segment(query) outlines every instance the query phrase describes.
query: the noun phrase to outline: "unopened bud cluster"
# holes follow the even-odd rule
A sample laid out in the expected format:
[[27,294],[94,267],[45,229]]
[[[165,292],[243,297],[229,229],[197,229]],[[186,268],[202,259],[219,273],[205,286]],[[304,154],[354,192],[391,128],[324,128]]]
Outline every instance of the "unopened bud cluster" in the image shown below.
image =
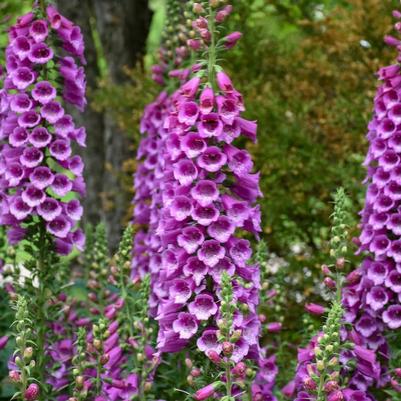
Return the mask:
[[87,369],[88,365],[86,350],[87,345],[86,342],[86,332],[84,328],[80,328],[78,332],[76,344],[76,351],[74,356],[72,360],[72,374],[74,379],[74,383],[73,396],[67,401],[83,401],[87,399],[88,395],[88,390],[87,386],[85,382],[85,370]]
[[14,324],[16,333],[15,340],[16,348],[14,354],[15,355],[14,359],[15,369],[9,370],[9,377],[18,390],[17,394],[21,400],[36,401],[40,391],[39,387],[34,380],[35,380],[35,369],[36,363],[34,355],[35,347],[35,341],[34,343],[35,334],[32,327],[33,325],[31,318],[30,318],[26,299],[24,297],[20,296],[15,306],[16,311]]

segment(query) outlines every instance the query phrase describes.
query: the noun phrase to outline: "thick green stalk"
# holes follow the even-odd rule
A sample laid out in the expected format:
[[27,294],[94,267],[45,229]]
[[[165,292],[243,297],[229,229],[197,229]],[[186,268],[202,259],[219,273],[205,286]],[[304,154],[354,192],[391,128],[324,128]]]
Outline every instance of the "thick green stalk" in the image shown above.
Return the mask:
[[124,324],[128,327],[128,333],[130,337],[134,337],[133,327],[132,326],[132,322],[133,314],[131,313],[130,302],[126,285],[123,265],[121,263],[120,270],[120,280],[121,296],[124,302],[123,308],[125,316],[125,320]]
[[216,61],[216,49],[215,26],[215,13],[210,5],[209,8],[209,18],[208,23],[209,31],[211,35],[211,42],[208,49],[208,81],[211,85],[214,89],[214,83],[215,77],[214,79],[215,74],[214,73]]
[[46,399],[45,371],[46,367],[45,362],[46,357],[45,352],[46,330],[47,319],[46,318],[46,263],[47,245],[45,228],[43,224],[40,225],[39,240],[39,252],[37,265],[39,286],[37,292],[37,306],[38,310],[37,319],[38,328],[37,337],[37,363],[38,379],[41,384],[42,388],[39,399],[41,401],[45,401]]
[[100,353],[98,353],[97,358],[96,368],[96,372],[95,387],[96,395],[101,395],[101,374],[102,370],[101,357]]
[[232,395],[232,386],[231,371],[231,367],[230,363],[228,363],[226,369],[226,393],[228,397],[231,397]]
[[[25,392],[28,386],[28,378],[27,373],[25,367],[22,369],[21,370],[21,398],[23,401]],[[23,339],[23,343],[20,349],[24,351],[26,348],[26,341],[25,334],[24,332]]]
[[46,4],[45,0],[39,0],[39,6],[44,16],[45,14],[46,16]]
[[[318,388],[317,393],[317,401],[325,401],[326,394],[324,390],[326,372],[326,368],[320,375]],[[342,276],[341,274],[337,269],[336,274],[336,293],[335,302],[337,305],[341,304],[342,292]]]

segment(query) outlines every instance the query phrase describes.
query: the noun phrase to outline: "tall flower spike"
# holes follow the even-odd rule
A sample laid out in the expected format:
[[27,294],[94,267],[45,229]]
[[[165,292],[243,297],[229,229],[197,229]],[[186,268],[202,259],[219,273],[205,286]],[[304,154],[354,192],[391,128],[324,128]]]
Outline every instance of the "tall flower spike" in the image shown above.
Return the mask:
[[[152,281],[153,293],[157,295],[156,318],[159,323],[158,348],[160,352],[179,352],[193,342],[208,357],[217,363],[226,357],[228,369],[225,375],[230,375],[234,365],[259,354],[260,323],[257,315],[258,293],[260,286],[258,267],[250,263],[252,252],[249,240],[240,237],[240,232],[245,231],[256,235],[260,230],[260,212],[256,202],[261,195],[258,183],[260,175],[252,172],[253,167],[250,154],[235,143],[235,139],[242,135],[256,140],[256,123],[244,119],[240,114],[244,109],[241,95],[237,92],[228,76],[216,65],[216,38],[215,19],[218,11],[211,6],[208,11],[207,19],[200,15],[193,23],[204,46],[208,48],[209,60],[193,67],[193,73],[172,96],[169,114],[164,123],[163,139],[165,146],[163,157],[163,175],[160,181],[161,207],[156,231],[159,235],[161,256],[158,263],[160,271],[156,280]],[[222,276],[225,271],[232,285],[233,304],[238,304],[238,310],[232,320],[232,337],[225,347],[219,342],[218,335],[223,314],[222,305]],[[263,396],[271,396],[271,388],[261,378]],[[261,353],[257,360],[262,364],[269,363]],[[238,393],[240,387],[230,386],[232,395]],[[202,15],[204,8],[197,10]],[[239,367],[234,371],[238,372],[243,370]]]
[[[335,196],[335,206],[332,218],[333,220],[332,235],[330,243],[330,253],[336,262],[330,266],[325,266],[321,269],[326,277],[325,284],[329,278],[336,286],[336,294],[331,306],[328,311],[328,315],[321,331],[311,341],[306,348],[299,349],[297,371],[294,383],[297,394],[296,400],[302,400],[306,398],[317,401],[351,399],[372,400],[371,396],[365,387],[358,387],[355,379],[362,375],[373,379],[377,378],[380,371],[380,364],[374,352],[368,348],[368,345],[360,341],[357,333],[353,330],[349,332],[344,320],[346,316],[345,309],[341,302],[347,291],[343,289],[344,278],[341,272],[344,268],[347,249],[347,198],[341,188]],[[308,307],[312,312],[319,309],[317,305]]]
[[85,130],[74,126],[72,117],[65,112],[63,104],[71,104],[82,110],[85,105],[85,79],[84,68],[78,65],[85,62],[83,55],[84,45],[80,29],[60,14],[52,5],[45,10],[38,7],[31,12],[19,18],[17,22],[9,31],[9,43],[6,50],[6,70],[4,83],[5,93],[2,91],[0,137],[3,142],[0,155],[2,179],[0,185],[2,200],[0,223],[8,226],[8,236],[11,243],[17,243],[26,235],[27,229],[31,224],[39,220],[46,226],[46,231],[54,240],[54,246],[59,254],[69,254],[74,245],[79,249],[83,248],[85,242],[83,232],[76,227],[83,211],[79,198],[84,195],[85,187],[82,175],[83,163],[79,156],[73,155],[71,147],[74,141],[80,146],[85,146]]
[[78,329],[76,344],[76,353],[72,361],[73,365],[72,374],[74,378],[74,383],[73,396],[69,400],[83,401],[87,399],[88,394],[88,390],[85,385],[84,372],[85,374],[87,360],[86,359],[87,356],[85,351],[86,349],[86,330],[82,327]]
[[13,398],[24,400],[30,400],[35,401],[40,393],[40,389],[33,376],[32,371],[35,367],[35,344],[32,331],[33,323],[29,314],[26,298],[20,296],[14,306],[16,312],[15,317],[15,329],[16,335],[15,339],[16,345],[16,350],[9,364],[10,368],[9,375],[10,380],[15,384],[18,390],[15,394]]
[[[343,301],[346,308],[346,320],[353,325],[353,342],[368,348],[377,358],[374,369],[365,370],[362,363],[351,380],[354,390],[363,390],[375,387],[382,387],[389,383],[388,364],[391,355],[386,337],[393,331],[401,328],[401,287],[399,283],[401,279],[400,267],[401,255],[399,226],[401,201],[400,192],[401,188],[400,173],[401,149],[399,145],[399,114],[401,107],[401,100],[399,55],[396,64],[381,68],[378,72],[378,77],[381,82],[374,99],[374,114],[368,126],[369,149],[364,164],[367,168],[365,205],[361,213],[361,233],[359,237],[359,252],[364,254],[364,259],[360,266],[348,276]],[[386,43],[392,46],[398,45],[400,41],[386,38]],[[398,21],[395,25],[396,31],[400,32],[401,27]],[[399,13],[395,11],[394,16],[399,19]]]
[[[164,167],[164,153],[167,147],[173,151],[179,147],[176,137],[168,138],[165,134],[165,122],[171,106],[171,100],[166,87],[153,102],[146,107],[140,125],[140,130],[142,137],[137,151],[138,167],[134,177],[134,183],[135,195],[133,200],[134,208],[133,223],[138,227],[134,239],[132,262],[132,275],[135,280],[141,279],[150,272],[152,282],[157,283],[152,287],[150,299],[150,313],[154,316],[160,293],[158,288],[160,265],[160,259],[159,250],[162,240],[157,229],[162,201],[160,190]],[[159,64],[152,68],[154,80],[163,86],[167,86],[167,77],[171,75],[168,87],[172,87],[172,78],[186,79],[190,70],[172,70],[182,64],[189,53],[185,45],[188,34],[184,19],[188,17],[188,11],[184,11],[185,2],[181,0],[167,0],[167,19],[161,47]],[[178,27],[179,32],[174,38],[174,30]]]

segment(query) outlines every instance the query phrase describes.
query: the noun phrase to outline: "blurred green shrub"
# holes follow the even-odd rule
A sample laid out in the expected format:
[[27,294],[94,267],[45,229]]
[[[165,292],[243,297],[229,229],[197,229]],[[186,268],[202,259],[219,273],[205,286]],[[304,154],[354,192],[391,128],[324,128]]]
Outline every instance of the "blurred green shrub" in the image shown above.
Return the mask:
[[352,0],[343,5],[339,2],[293,1],[240,1],[231,28],[244,32],[244,36],[225,66],[232,71],[236,83],[244,94],[249,118],[259,120],[259,143],[252,149],[262,173],[264,229],[271,249],[285,254],[292,242],[304,242],[316,251],[327,234],[330,194],[341,185],[356,198],[361,196],[360,181],[364,174],[360,164],[367,146],[364,137],[371,110],[375,87],[375,71],[390,61],[391,53],[384,47],[382,39],[391,27],[391,2],[378,0]]

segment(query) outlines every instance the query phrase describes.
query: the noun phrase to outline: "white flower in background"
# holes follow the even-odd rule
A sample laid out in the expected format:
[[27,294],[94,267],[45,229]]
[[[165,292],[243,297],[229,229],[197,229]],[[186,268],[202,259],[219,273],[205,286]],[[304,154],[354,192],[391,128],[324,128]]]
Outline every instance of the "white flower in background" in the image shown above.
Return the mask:
[[270,274],[275,274],[282,268],[288,266],[288,262],[283,258],[278,256],[274,253],[270,253],[268,261],[267,259],[266,268],[266,272]]
[[[14,277],[14,271],[18,276],[18,286],[24,287],[27,281],[32,282],[32,287],[39,288],[39,281],[37,276],[33,277],[33,275],[31,271],[27,269],[21,264],[19,264],[17,269],[15,269],[15,266],[11,264],[6,264],[4,267],[4,273],[0,273],[0,288],[3,288],[5,284],[9,283],[13,284],[14,282],[13,275]],[[6,273],[6,275],[3,274]]]

